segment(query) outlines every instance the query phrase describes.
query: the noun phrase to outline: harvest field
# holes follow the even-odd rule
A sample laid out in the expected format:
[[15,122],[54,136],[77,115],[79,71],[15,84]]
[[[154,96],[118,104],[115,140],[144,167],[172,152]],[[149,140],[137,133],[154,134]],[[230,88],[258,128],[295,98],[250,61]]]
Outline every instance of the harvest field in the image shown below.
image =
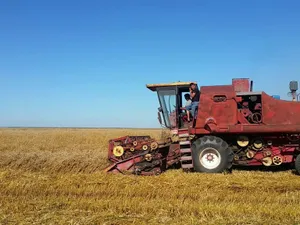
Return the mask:
[[107,154],[107,143],[109,139],[125,135],[148,134],[159,138],[161,130],[97,129],[35,129],[0,129],[0,146],[0,224],[172,224],[296,224],[300,224],[300,176],[296,176],[290,170],[279,172],[267,172],[240,170],[235,169],[232,174],[210,174],[184,173],[180,170],[168,171],[160,176],[144,177],[104,174],[102,171],[108,164],[106,160]]

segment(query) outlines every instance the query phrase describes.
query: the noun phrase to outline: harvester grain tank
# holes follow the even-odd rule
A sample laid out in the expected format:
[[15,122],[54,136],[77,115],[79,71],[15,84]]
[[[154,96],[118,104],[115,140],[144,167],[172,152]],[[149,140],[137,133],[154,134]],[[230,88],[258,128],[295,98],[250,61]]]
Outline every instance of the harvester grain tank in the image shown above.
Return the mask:
[[[169,131],[168,135],[157,140],[149,136],[126,136],[115,139],[109,141],[108,159],[112,163],[106,170],[107,172],[120,173],[128,173],[140,175],[152,175],[159,174],[170,168],[181,168],[187,171],[215,173],[230,171],[233,165],[252,166],[279,166],[285,164],[291,164],[300,174],[300,116],[300,102],[282,100],[275,96],[271,96],[262,91],[257,92],[253,91],[253,82],[243,78],[232,79],[232,84],[222,85],[200,86],[200,100],[194,117],[190,123],[186,119],[186,115],[181,108],[184,103],[184,94],[189,93],[190,82],[180,82],[161,84],[148,84],[146,88],[157,93],[160,106],[158,110],[158,118],[161,124]],[[291,85],[293,92],[298,87]]]

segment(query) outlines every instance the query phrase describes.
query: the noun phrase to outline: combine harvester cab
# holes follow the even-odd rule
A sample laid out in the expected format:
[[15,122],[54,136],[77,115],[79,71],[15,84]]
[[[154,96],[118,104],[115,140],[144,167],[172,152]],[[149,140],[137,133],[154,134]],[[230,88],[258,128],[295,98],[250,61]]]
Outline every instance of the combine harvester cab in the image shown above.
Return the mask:
[[[107,172],[128,174],[153,175],[159,174],[170,168],[181,168],[181,163],[180,159],[181,154],[180,147],[180,140],[184,141],[188,141],[188,147],[185,151],[190,151],[190,144],[189,140],[190,136],[188,130],[188,125],[182,115],[178,113],[184,101],[183,97],[185,93],[189,93],[189,86],[190,82],[175,82],[177,83],[165,84],[153,84],[147,85],[147,88],[157,92],[160,105],[158,112],[158,121],[165,127],[169,134],[159,140],[155,140],[149,136],[126,136],[109,141],[108,159],[112,164],[106,168]],[[178,126],[186,128],[178,130]],[[186,167],[191,168],[191,163]]]
[[151,84],[146,87],[157,93],[160,106],[158,110],[158,118],[161,124],[170,131],[169,135],[161,140],[155,140],[148,136],[127,136],[109,141],[109,149],[108,158],[113,164],[106,169],[107,172],[126,173],[145,175],[159,174],[169,168],[181,168],[187,171],[214,173],[219,173],[231,170],[233,165],[254,166],[278,166],[282,164],[292,164],[298,173],[300,173],[300,158],[299,154],[300,140],[300,120],[298,116],[300,112],[300,102],[281,100],[279,96],[271,96],[263,92],[253,92],[253,82],[243,78],[232,79],[232,84],[226,85],[202,86],[200,90],[200,101],[194,117],[191,122],[187,122],[185,113],[181,107],[185,104],[184,95],[189,92],[190,82],[179,82],[167,84]]

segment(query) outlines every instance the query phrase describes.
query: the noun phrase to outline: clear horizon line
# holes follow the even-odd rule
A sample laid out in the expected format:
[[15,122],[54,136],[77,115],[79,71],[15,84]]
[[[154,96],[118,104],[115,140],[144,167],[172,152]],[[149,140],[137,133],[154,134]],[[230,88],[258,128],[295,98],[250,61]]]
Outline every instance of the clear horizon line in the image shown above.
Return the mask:
[[158,128],[152,127],[99,127],[85,126],[87,127],[79,126],[80,127],[72,126],[0,126],[0,128],[33,128],[65,128],[82,129],[164,129],[161,127],[156,127]]

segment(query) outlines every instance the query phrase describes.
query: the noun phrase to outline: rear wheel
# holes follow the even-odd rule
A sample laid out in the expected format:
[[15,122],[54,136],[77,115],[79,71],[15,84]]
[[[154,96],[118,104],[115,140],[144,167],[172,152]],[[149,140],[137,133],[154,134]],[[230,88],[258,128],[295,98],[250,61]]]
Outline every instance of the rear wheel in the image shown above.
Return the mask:
[[227,171],[231,171],[233,158],[233,152],[225,141],[218,137],[214,136],[205,136],[196,140],[192,145],[192,153],[195,171],[199,172],[214,173],[219,173]]

